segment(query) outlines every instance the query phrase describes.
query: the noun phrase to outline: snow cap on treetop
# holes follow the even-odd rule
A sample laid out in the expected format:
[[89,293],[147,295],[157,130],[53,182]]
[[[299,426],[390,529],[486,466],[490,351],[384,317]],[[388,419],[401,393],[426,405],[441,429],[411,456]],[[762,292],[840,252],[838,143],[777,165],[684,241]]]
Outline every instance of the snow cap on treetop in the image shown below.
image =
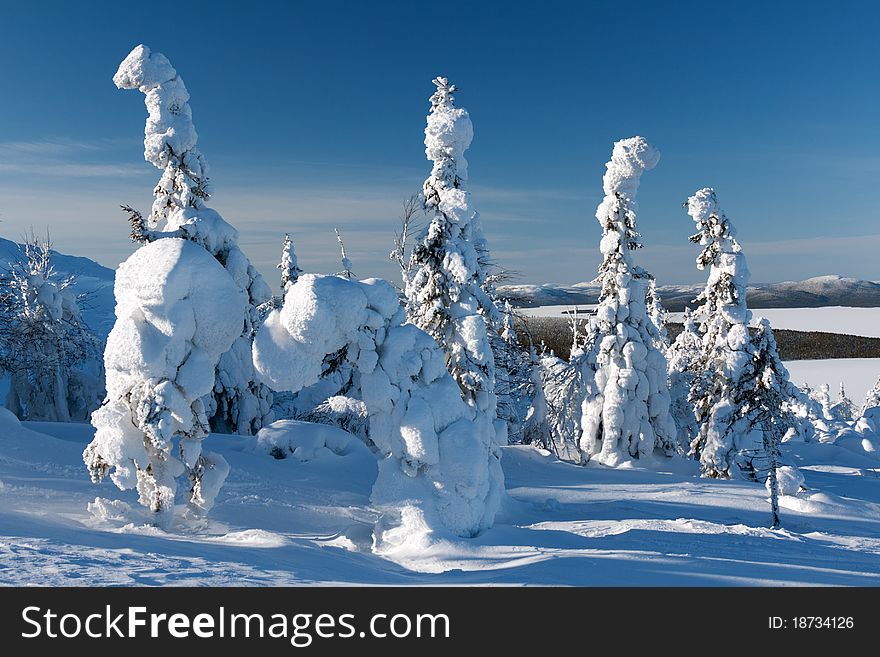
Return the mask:
[[431,81],[437,88],[436,92],[429,99],[433,107],[450,107],[454,106],[454,92],[458,91],[456,85],[448,83],[448,78],[442,76],[438,76]]
[[708,221],[710,216],[715,215],[722,219],[726,229],[726,233],[728,237],[735,237],[736,232],[732,224],[725,220],[713,188],[707,187],[699,190],[692,196],[688,198],[686,206],[688,213],[693,219],[699,228],[703,226]]
[[[447,78],[439,76],[432,81],[438,88],[430,98],[432,105],[425,130],[425,150],[427,158],[435,162],[435,170],[433,174],[438,177],[445,176],[457,177],[461,181],[467,181],[467,162],[463,154],[471,144],[473,137],[473,126],[466,109],[454,107],[455,85],[450,85]],[[453,186],[451,178],[448,186]]]
[[654,168],[660,159],[660,152],[648,143],[646,139],[640,136],[636,136],[615,142],[611,159],[606,165],[607,170],[603,178],[603,186],[605,194],[610,196],[619,193],[631,200],[635,200],[635,196],[638,188],[641,174],[646,170]]
[[113,78],[115,85],[120,89],[139,89],[145,93],[151,88],[177,77],[177,73],[167,58],[162,53],[152,53],[149,47],[142,44],[134,48],[122,62]]
[[192,119],[192,113],[188,102],[190,97],[184,83],[168,59],[160,53],[153,53],[146,45],[139,45],[124,59],[112,80],[119,89],[137,89],[146,95],[145,102],[149,115],[145,125],[144,150],[145,159],[161,170],[168,165],[170,156],[184,157],[191,175],[201,178],[207,176],[207,162],[195,149],[198,138]]

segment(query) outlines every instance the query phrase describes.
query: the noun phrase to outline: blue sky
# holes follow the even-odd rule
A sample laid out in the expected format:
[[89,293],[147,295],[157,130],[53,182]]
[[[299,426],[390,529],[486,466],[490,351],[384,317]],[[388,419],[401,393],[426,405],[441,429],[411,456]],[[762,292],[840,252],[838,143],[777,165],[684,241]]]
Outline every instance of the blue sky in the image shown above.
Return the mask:
[[433,76],[445,74],[461,88],[457,103],[470,111],[476,135],[468,155],[471,191],[498,264],[520,273],[520,281],[570,283],[594,278],[600,230],[593,214],[601,195],[601,177],[614,139],[643,134],[662,151],[661,163],[642,179],[639,222],[646,246],[638,258],[663,283],[692,282],[704,277],[693,265],[696,249],[685,240],[693,227],[680,204],[698,187],[712,185],[739,232],[755,281],[768,282],[832,273],[879,280],[876,191],[880,175],[880,85],[877,81],[880,8],[869,2],[514,2],[444,3],[436,2],[56,3],[0,1],[0,235],[14,240],[30,228],[51,230],[57,249],[91,257],[113,268],[132,251],[121,203],[147,208],[159,172],[143,161],[141,138],[146,114],[141,93],[117,91],[110,80],[119,62],[139,42],[167,55],[188,85],[202,151],[211,163],[215,194],[212,205],[239,228],[245,250],[272,282],[282,233],[292,232],[303,269],[330,273],[339,269],[333,226],[342,230],[357,276],[397,276],[387,259],[402,199],[418,189],[429,170],[421,142]]

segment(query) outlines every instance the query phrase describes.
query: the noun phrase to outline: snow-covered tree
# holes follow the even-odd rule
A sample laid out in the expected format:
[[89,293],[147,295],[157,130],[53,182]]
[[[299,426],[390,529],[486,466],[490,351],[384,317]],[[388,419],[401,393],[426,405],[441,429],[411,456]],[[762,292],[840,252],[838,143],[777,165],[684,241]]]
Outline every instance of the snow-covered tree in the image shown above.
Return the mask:
[[647,313],[657,332],[657,336],[655,339],[655,345],[665,356],[669,345],[668,335],[666,326],[667,316],[666,310],[662,303],[662,300],[658,292],[655,279],[651,278],[649,281],[646,296],[646,301]]
[[197,134],[193,123],[188,92],[181,78],[165,56],[139,44],[123,61],[113,79],[119,89],[139,89],[144,95],[149,115],[146,122],[144,143],[146,160],[163,171],[154,193],[155,199],[147,222],[132,214],[132,237],[140,242],[148,242],[161,237],[175,236],[196,242],[214,256],[225,268],[238,286],[248,294],[248,304],[241,316],[241,336],[222,357],[217,365],[214,388],[205,403],[212,429],[247,434],[254,433],[266,422],[271,420],[272,391],[255,380],[250,354],[254,330],[259,321],[258,306],[271,299],[271,290],[238,246],[238,231],[205,203],[210,197],[207,162],[197,147]]
[[515,326],[515,312],[508,300],[494,299],[501,326],[492,326],[489,333],[490,343],[496,368],[496,386],[497,418],[506,424],[506,432],[509,443],[523,443],[525,420],[533,401],[532,397],[535,391],[533,371],[535,367],[528,353],[520,345]]
[[438,77],[432,81],[437,88],[430,99],[431,107],[425,131],[426,156],[433,161],[432,172],[423,185],[422,201],[429,221],[415,243],[405,275],[405,292],[408,320],[433,337],[446,355],[447,368],[461,389],[463,397],[468,404],[491,417],[496,416],[495,366],[486,325],[498,311],[483,289],[486,274],[481,264],[488,253],[477,213],[471,208],[469,192],[464,187],[467,180],[467,163],[464,154],[473,137],[472,123],[466,110],[454,106],[455,88],[446,78]]
[[731,477],[735,454],[747,446],[739,444],[747,438],[735,430],[738,409],[735,402],[741,388],[749,383],[747,366],[752,361],[748,325],[752,315],[746,305],[746,290],[749,274],[744,255],[735,237],[735,230],[720,208],[713,188],[703,188],[689,198],[686,206],[699,231],[689,239],[703,247],[697,259],[697,269],[709,269],[708,284],[696,300],[700,305],[695,314],[702,336],[702,352],[695,368],[698,374],[692,386],[690,396],[699,428],[691,443],[691,454],[701,461],[702,474],[713,477]]
[[739,474],[756,479],[755,458],[773,460],[777,443],[796,422],[791,411],[791,404],[800,399],[800,393],[789,381],[787,372],[781,363],[769,323],[762,321],[754,341],[749,334],[748,325],[752,315],[745,302],[749,272],[733,226],[719,206],[713,188],[703,188],[688,199],[686,206],[699,231],[689,239],[703,247],[697,259],[697,269],[709,268],[708,283],[697,299],[699,306],[695,313],[702,339],[701,353],[695,362],[696,375],[691,386],[690,400],[693,405],[698,429],[691,442],[691,454],[699,459],[703,476],[727,478]]
[[692,386],[698,374],[696,368],[702,349],[702,342],[694,320],[693,313],[690,308],[685,308],[683,322],[683,329],[667,351],[671,405],[670,412],[677,426],[679,451],[686,453],[690,448],[691,441],[695,438],[698,427],[693,407],[689,399]]
[[289,234],[287,232],[284,237],[281,260],[277,266],[281,273],[281,286],[282,294],[285,293],[290,286],[296,283],[302,271],[299,267],[293,244]]
[[334,232],[338,243],[340,247],[340,253],[342,268],[336,275],[350,280],[354,278],[354,275],[352,271],[352,262],[347,256],[344,242],[338,229],[334,228]]
[[579,401],[585,397],[584,369],[575,357],[572,362],[568,362],[548,352],[542,343],[538,364],[540,371],[541,388],[547,409],[547,421],[550,437],[550,443],[544,447],[554,453],[559,459],[578,463],[586,462],[579,448],[581,432],[581,410]]
[[848,422],[852,421],[857,418],[858,410],[855,405],[846,393],[844,383],[840,381],[837,400],[834,403],[831,410],[835,417],[843,421]]
[[241,319],[247,308],[247,294],[211,254],[195,242],[170,236],[144,245],[119,266],[115,277],[116,321],[110,333],[104,356],[108,394],[103,406],[91,414],[96,436],[82,455],[94,482],[100,482],[107,474],[122,491],[136,487],[140,502],[156,513],[161,524],[172,518],[178,478],[185,476],[188,481],[188,502],[194,510],[208,511],[229,470],[223,457],[202,451],[202,441],[210,431],[203,401],[213,388],[215,369],[221,356],[241,334]]
[[742,384],[734,389],[736,409],[734,426],[739,435],[748,436],[758,433],[762,439],[756,448],[741,450],[737,455],[737,463],[741,472],[758,481],[766,481],[771,497],[772,527],[776,529],[780,525],[778,500],[779,492],[777,473],[779,465],[779,446],[782,439],[796,422],[790,409],[791,401],[799,397],[799,392],[789,379],[789,375],[779,356],[777,344],[768,320],[761,319],[754,337],[750,339],[751,360],[746,366]]
[[51,265],[51,242],[28,238],[22,248],[20,258],[12,264],[8,272],[0,275],[0,370],[9,373],[11,382],[5,406],[21,419],[68,422],[72,420],[85,420],[98,405],[103,394],[102,370],[95,364],[100,360],[101,342],[85,324],[80,313],[79,300],[72,290],[73,277],[59,277]]
[[860,417],[865,417],[868,410],[880,407],[880,378],[871,389],[867,392],[865,400],[859,412]]
[[829,384],[823,382],[815,393],[815,398],[821,410],[821,416],[824,420],[833,421],[841,420],[836,414],[833,407],[833,403],[831,399],[830,388]]
[[328,360],[345,361],[351,374],[347,396],[363,401],[368,416],[369,440],[380,456],[379,475],[370,498],[382,514],[374,535],[375,551],[387,554],[404,545],[417,546],[432,533],[443,529],[460,536],[473,536],[491,526],[504,490],[499,449],[494,443],[493,418],[461,400],[459,388],[445,369],[445,356],[431,337],[412,325],[400,325],[407,319],[392,285],[376,278],[359,282],[338,277],[306,274],[287,291],[282,309],[272,312],[257,333],[253,355],[258,372],[274,388],[296,392],[321,380]]
[[602,287],[595,318],[591,323],[590,347],[580,359],[585,371],[586,392],[582,406],[582,431],[580,449],[584,456],[611,465],[652,454],[656,448],[669,455],[675,450],[675,425],[669,413],[670,399],[667,383],[667,362],[658,347],[659,333],[647,313],[646,298],[652,276],[634,263],[633,252],[642,247],[636,227],[636,194],[642,172],[655,167],[660,155],[642,136],[616,141],[603,181],[605,196],[595,213],[604,233],[599,247],[603,257],[598,279]]
[[528,397],[530,402],[523,420],[521,441],[525,444],[535,445],[544,449],[553,450],[553,441],[549,413],[549,409],[544,392],[541,363],[533,345],[529,352],[529,358],[530,388]]

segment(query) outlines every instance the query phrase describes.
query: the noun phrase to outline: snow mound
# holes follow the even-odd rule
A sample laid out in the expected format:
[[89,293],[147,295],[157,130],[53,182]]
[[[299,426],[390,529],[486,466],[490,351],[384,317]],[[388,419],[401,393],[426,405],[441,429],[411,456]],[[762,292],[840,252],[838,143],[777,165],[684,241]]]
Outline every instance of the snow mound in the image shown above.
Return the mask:
[[256,448],[267,452],[277,459],[293,458],[303,462],[323,458],[344,457],[356,452],[368,451],[362,442],[350,434],[333,426],[316,424],[294,420],[280,420],[262,428],[256,437]]
[[[784,496],[797,495],[804,486],[805,478],[797,468],[790,466],[780,466],[777,470],[778,494]],[[770,481],[768,477],[765,483],[766,490],[770,493]]]

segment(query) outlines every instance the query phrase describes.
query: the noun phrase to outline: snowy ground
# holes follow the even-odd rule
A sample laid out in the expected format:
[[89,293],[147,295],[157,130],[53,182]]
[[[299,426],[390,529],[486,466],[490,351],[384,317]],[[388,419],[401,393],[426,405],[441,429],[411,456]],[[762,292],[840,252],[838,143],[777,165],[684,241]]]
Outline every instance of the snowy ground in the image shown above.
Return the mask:
[[[79,455],[92,436],[89,425],[28,423],[23,428],[0,410],[0,584],[83,585],[132,584],[154,585],[409,584],[730,585],[880,585],[880,462],[837,446],[824,444],[785,446],[785,458],[801,467],[810,491],[782,499],[784,531],[768,530],[769,513],[764,489],[756,484],[698,479],[690,462],[667,459],[651,469],[571,466],[525,446],[505,448],[503,461],[509,495],[495,528],[477,539],[440,542],[390,563],[369,553],[373,514],[367,502],[377,466],[368,450],[355,440],[341,455],[326,450],[311,461],[277,460],[249,449],[252,439],[213,435],[208,441],[229,460],[233,470],[208,521],[187,520],[168,532],[146,525],[131,493],[122,494],[109,484],[90,485]],[[303,432],[337,431],[308,424]]]
[[[751,309],[756,324],[759,317],[769,319],[774,329],[786,329],[804,331],[816,331],[872,337],[880,337],[880,307],[868,308],[833,306],[835,307]],[[584,314],[595,309],[596,305],[550,305],[533,308],[524,308],[519,311],[526,316],[547,317],[557,317],[568,316],[575,307]],[[669,313],[667,321],[681,323],[683,313]]]

